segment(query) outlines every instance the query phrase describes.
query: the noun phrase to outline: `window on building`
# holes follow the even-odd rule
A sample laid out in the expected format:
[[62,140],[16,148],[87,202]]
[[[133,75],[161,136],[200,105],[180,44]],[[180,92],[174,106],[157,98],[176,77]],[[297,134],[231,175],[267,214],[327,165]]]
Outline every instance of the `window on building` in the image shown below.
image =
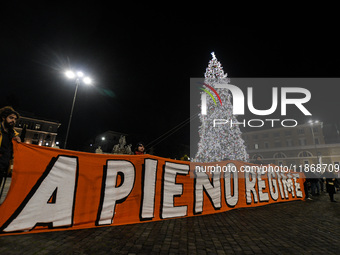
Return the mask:
[[276,153],[275,153],[273,157],[274,158],[286,158],[286,155],[284,153],[280,152]]
[[254,139],[258,139],[258,135],[253,135],[252,138]]
[[256,160],[259,156],[262,160],[264,158],[262,155],[258,154],[254,154],[252,157],[252,159]]
[[303,128],[301,128],[297,130],[297,133],[300,134],[305,134],[305,132]]
[[306,144],[306,139],[304,138],[300,138],[299,141],[299,146],[305,146]]
[[313,157],[312,153],[311,153],[308,151],[301,151],[298,155],[298,157]]
[[314,141],[314,142],[317,146],[319,143],[319,138],[315,138]]
[[36,132],[33,136],[32,140],[32,144],[38,145],[39,143],[39,136]]
[[285,131],[285,136],[289,136],[293,134],[292,133],[291,131]]
[[37,123],[35,125],[35,130],[40,130],[41,129],[41,125]]
[[275,132],[273,135],[275,136],[273,137],[279,137],[280,135],[280,133],[279,132]]
[[262,138],[268,138],[269,137],[268,133],[266,133],[262,135]]
[[277,147],[281,147],[282,145],[280,141],[276,141],[275,143],[274,141],[274,146]]
[[286,139],[286,146],[288,147],[292,147],[293,145],[293,140],[292,139],[288,139],[287,141]]
[[254,149],[259,149],[259,144],[254,144]]
[[267,149],[269,148],[269,143],[268,142],[264,142],[264,148]]

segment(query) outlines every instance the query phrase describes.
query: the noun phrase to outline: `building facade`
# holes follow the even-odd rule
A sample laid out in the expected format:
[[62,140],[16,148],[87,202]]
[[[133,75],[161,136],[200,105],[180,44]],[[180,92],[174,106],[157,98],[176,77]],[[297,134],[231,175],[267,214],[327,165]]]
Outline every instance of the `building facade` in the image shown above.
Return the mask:
[[31,117],[26,117],[21,115],[19,120],[17,121],[15,129],[19,132],[19,135],[23,138],[22,141],[29,144],[33,144],[41,146],[53,147],[57,147],[56,139],[58,132],[58,128],[62,125],[58,122],[45,120],[39,118]]
[[[329,168],[335,167],[335,168],[339,169],[340,159],[340,143],[333,143],[339,139],[325,139],[323,122],[317,122],[312,124],[308,123],[299,125],[295,127],[288,127],[276,128],[247,132],[243,134],[243,138],[247,147],[247,150],[249,154],[250,162],[254,162],[257,157],[261,157],[264,164],[265,163],[272,163],[278,165],[288,166],[292,169],[307,165],[308,166],[320,164],[324,164]],[[327,132],[326,137],[329,136]]]

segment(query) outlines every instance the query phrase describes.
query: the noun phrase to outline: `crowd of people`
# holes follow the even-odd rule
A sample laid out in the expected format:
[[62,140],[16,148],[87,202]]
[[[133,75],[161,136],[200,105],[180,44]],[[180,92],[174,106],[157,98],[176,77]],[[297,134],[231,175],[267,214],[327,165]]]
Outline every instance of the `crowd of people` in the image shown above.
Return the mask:
[[326,192],[330,195],[329,196],[331,202],[338,202],[334,199],[334,195],[339,189],[340,188],[338,179],[333,173],[326,171],[320,175],[317,175],[317,174],[310,171],[304,171],[306,178],[304,185],[305,196],[306,200],[312,200],[311,196],[319,196],[322,192]]

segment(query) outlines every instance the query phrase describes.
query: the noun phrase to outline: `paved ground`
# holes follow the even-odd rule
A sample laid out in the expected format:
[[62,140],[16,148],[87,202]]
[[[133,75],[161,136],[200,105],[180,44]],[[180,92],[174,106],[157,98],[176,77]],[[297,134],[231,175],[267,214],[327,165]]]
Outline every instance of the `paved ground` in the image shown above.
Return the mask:
[[80,230],[0,237],[0,254],[8,255],[13,254],[142,254],[340,254],[340,194],[334,195],[339,203],[330,203],[327,193],[324,193],[310,201],[301,201],[282,203],[256,208],[240,209],[218,214],[130,225]]

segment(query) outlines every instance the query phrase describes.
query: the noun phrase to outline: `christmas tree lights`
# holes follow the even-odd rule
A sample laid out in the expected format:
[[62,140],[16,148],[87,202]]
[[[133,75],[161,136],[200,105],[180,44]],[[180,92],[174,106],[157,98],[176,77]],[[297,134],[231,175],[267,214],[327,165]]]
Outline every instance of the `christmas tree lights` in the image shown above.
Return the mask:
[[[237,124],[231,125],[229,123],[238,123],[237,119],[232,113],[231,94],[228,89],[215,88],[214,84],[228,83],[230,82],[223,70],[221,64],[217,59],[213,51],[212,57],[206,69],[204,83],[214,88],[221,99],[222,105],[215,103],[212,98],[208,97],[206,101],[207,107],[207,115],[198,114],[202,125],[199,128],[199,134],[200,140],[198,144],[198,149],[194,161],[199,162],[217,162],[225,160],[233,160],[248,161],[249,157],[247,153],[239,126]],[[221,125],[213,125],[215,119],[227,119],[229,124]]]

